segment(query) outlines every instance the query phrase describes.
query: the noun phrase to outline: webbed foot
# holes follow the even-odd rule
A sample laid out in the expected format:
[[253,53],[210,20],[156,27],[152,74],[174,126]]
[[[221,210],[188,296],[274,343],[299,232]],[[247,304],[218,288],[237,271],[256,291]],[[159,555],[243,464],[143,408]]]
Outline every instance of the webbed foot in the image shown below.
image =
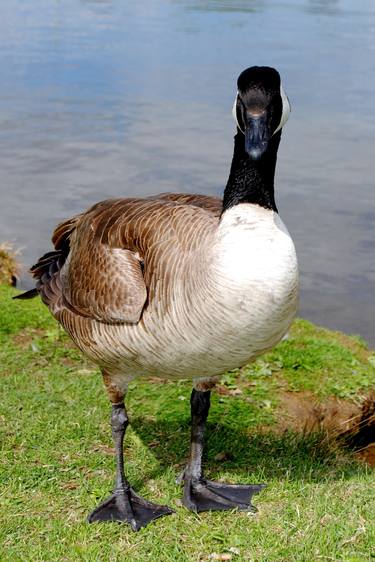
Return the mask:
[[107,521],[128,522],[134,531],[139,530],[153,520],[166,515],[174,513],[172,509],[168,507],[152,503],[139,496],[130,488],[126,490],[117,491],[109,497],[94,510],[88,517],[88,523],[99,521]]
[[237,485],[215,482],[202,478],[198,480],[194,479],[185,479],[183,503],[188,509],[198,512],[203,511],[237,509],[243,511],[257,512],[257,510],[251,503],[252,497],[264,488],[266,484],[250,485]]

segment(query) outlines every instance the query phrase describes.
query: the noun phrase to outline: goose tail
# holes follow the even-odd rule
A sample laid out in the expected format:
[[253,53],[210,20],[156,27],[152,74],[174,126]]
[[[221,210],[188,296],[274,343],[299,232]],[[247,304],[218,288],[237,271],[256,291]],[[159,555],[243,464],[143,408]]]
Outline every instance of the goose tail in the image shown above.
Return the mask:
[[17,299],[24,300],[30,299],[35,297],[39,294],[37,289],[35,288],[32,289],[27,291],[19,294],[13,297],[13,299]]
[[36,281],[36,287],[32,289],[14,296],[13,299],[26,300],[33,298],[40,295],[43,301],[48,305],[58,297],[61,293],[61,284],[59,278],[59,273],[66,260],[70,250],[70,236],[76,227],[81,215],[78,215],[60,224],[55,231],[52,239],[55,249],[45,254],[30,268],[30,272]]

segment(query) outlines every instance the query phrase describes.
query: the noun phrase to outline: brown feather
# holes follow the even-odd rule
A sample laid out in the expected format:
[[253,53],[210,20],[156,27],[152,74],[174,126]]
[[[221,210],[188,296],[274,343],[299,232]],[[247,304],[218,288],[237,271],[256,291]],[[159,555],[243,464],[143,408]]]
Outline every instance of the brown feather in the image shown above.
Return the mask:
[[[75,315],[105,323],[137,323],[141,318],[143,309],[156,297],[168,306],[168,283],[160,284],[158,280],[178,276],[180,253],[190,252],[203,241],[196,234],[196,230],[217,222],[222,204],[219,198],[184,194],[163,194],[159,197],[106,200],[95,205],[87,211],[60,224],[56,229],[52,238],[56,250],[44,255],[31,271],[38,280],[38,288],[44,301],[60,318],[63,308]],[[178,253],[172,250],[178,247]]]

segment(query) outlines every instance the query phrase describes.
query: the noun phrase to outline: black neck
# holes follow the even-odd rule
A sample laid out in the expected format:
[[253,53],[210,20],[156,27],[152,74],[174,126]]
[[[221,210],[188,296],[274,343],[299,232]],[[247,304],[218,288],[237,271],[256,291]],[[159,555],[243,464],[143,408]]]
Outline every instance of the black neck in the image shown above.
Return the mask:
[[272,209],[277,212],[277,209],[274,198],[274,179],[277,155],[278,148],[281,136],[281,131],[275,134],[269,141],[267,150],[258,162],[251,159],[245,150],[245,139],[243,134],[238,129],[234,139],[234,151],[232,163],[228,180],[224,193],[222,213],[231,207],[240,203],[252,203],[257,204],[267,209]]

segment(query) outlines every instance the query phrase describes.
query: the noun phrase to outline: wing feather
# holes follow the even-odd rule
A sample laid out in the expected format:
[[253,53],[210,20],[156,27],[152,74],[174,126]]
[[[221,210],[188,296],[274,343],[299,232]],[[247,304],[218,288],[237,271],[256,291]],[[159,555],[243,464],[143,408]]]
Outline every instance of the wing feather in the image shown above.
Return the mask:
[[177,275],[182,254],[194,251],[202,242],[202,236],[198,236],[196,231],[217,223],[222,204],[220,198],[183,194],[164,194],[160,196],[141,199],[132,198],[102,201],[87,211],[59,225],[52,236],[55,250],[44,255],[32,269],[32,273],[38,280],[37,287],[43,299],[51,308],[60,310],[64,306],[79,315],[107,323],[137,323],[140,319],[145,306],[157,293],[164,301],[168,299],[168,278]]

